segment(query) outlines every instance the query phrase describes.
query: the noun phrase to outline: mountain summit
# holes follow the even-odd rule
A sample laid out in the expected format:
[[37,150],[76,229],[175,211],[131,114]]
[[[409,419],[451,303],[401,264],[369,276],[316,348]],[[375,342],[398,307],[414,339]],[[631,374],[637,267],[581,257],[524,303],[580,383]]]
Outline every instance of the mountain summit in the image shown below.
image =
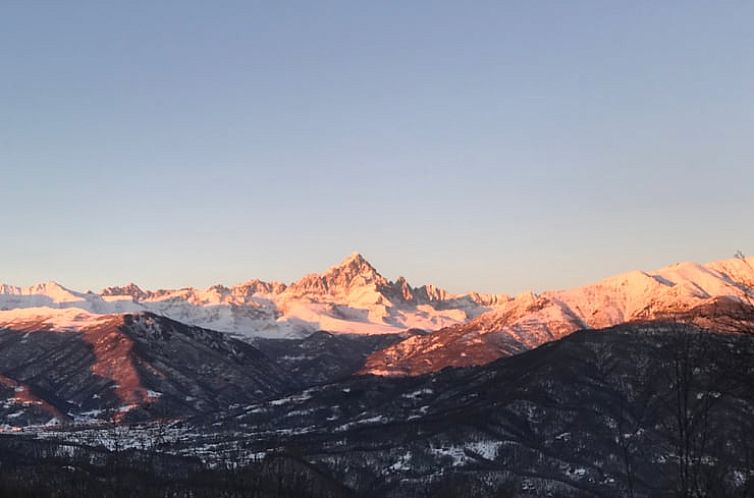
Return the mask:
[[682,314],[701,306],[717,305],[721,301],[740,300],[745,294],[754,299],[754,258],[745,259],[736,258],[703,265],[689,262],[673,264],[652,272],[632,271],[573,289],[522,294],[506,301],[466,323],[455,325],[428,335],[411,337],[371,356],[363,372],[381,375],[415,375],[437,371],[449,366],[457,367],[484,364],[501,357],[513,355],[561,338],[578,330],[605,328],[629,322],[659,318]]
[[148,294],[142,290],[139,286],[132,282],[124,286],[116,286],[103,289],[100,295],[104,297],[111,296],[131,296],[135,300],[140,300],[148,297]]
[[42,284],[26,289],[0,285],[0,311],[0,324],[14,320],[13,310],[35,308],[35,316],[50,315],[50,320],[57,323],[66,320],[54,317],[60,309],[78,308],[89,313],[106,314],[150,312],[188,324],[238,335],[244,337],[301,337],[318,330],[346,333],[367,334],[400,332],[412,328],[433,330],[465,322],[490,309],[500,296],[456,295],[430,285],[413,288],[402,277],[393,283],[383,276],[357,251],[322,273],[309,274],[289,285],[252,279],[232,286],[216,285],[206,289],[195,288],[146,290],[133,283],[106,288],[98,294],[73,292],[56,284]]
[[384,285],[388,281],[359,253],[355,251],[352,255],[344,259],[341,263],[330,268],[326,271],[323,277],[337,285],[342,284],[351,285],[355,283],[367,285],[373,284],[378,285]]
[[353,290],[367,288],[378,292],[380,288],[388,285],[388,281],[357,251],[338,264],[330,267],[323,274],[309,274],[290,286],[286,291],[290,294],[302,295],[321,294],[327,294],[331,296],[339,296],[347,298]]
[[745,282],[754,282],[752,260],[732,259],[707,264],[679,263],[651,272],[633,271],[574,289],[522,295],[514,298],[503,295],[453,294],[429,284],[413,287],[403,276],[392,281],[383,276],[364,256],[356,252],[321,273],[312,273],[289,285],[253,279],[233,286],[216,285],[205,289],[186,288],[149,291],[132,284],[107,288],[98,294],[76,292],[53,282],[22,288],[0,284],[0,324],[13,322],[22,310],[55,323],[66,323],[68,328],[83,327],[81,320],[70,320],[71,313],[56,317],[63,310],[77,309],[95,315],[149,312],[184,323],[249,338],[262,337],[296,338],[321,330],[339,333],[362,334],[397,333],[411,328],[437,332],[429,335],[413,337],[384,352],[384,357],[371,359],[368,365],[372,373],[394,373],[430,371],[446,366],[482,363],[498,356],[525,350],[583,328],[597,328],[684,311],[719,298],[740,296]]

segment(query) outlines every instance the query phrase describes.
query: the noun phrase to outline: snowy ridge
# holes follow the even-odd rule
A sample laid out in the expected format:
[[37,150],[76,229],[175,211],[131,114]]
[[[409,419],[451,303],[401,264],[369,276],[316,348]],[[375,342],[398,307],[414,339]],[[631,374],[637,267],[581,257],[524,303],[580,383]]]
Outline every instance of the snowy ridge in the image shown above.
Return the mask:
[[402,276],[393,282],[384,277],[360,254],[354,253],[339,264],[331,267],[322,274],[311,274],[289,285],[278,282],[266,282],[255,279],[229,287],[219,284],[206,289],[189,288],[151,291],[142,289],[133,283],[118,287],[108,287],[98,294],[73,291],[53,281],[24,288],[0,284],[0,325],[11,322],[18,317],[27,318],[30,307],[37,318],[46,314],[52,322],[56,320],[70,328],[77,325],[69,319],[78,312],[99,315],[150,312],[187,324],[230,333],[244,337],[302,337],[319,330],[347,333],[368,334],[397,332],[412,328],[434,330],[465,322],[507,300],[508,296],[488,295],[475,293],[456,295],[430,285],[412,288]]
[[[741,296],[742,283],[754,281],[753,259],[730,259],[707,264],[679,263],[651,272],[635,271],[615,276],[575,289],[522,294],[515,297],[474,293],[452,294],[431,285],[412,287],[402,276],[393,281],[384,278],[361,254],[355,253],[320,274],[310,274],[291,284],[253,280],[232,286],[216,285],[206,289],[145,290],[132,283],[121,287],[109,287],[98,293],[73,291],[53,281],[23,288],[0,284],[0,326],[19,320],[43,322],[68,330],[85,327],[99,315],[150,312],[184,323],[249,338],[262,337],[297,338],[318,330],[363,334],[392,333],[412,329],[439,330],[434,334],[412,338],[385,351],[383,358],[372,358],[368,364],[374,373],[433,371],[439,366],[475,364],[530,348],[582,328],[600,328],[664,313],[681,312],[716,298]],[[456,358],[443,360],[442,350]]]
[[635,320],[650,319],[665,315],[684,312],[721,298],[741,299],[745,295],[754,296],[754,258],[744,259],[735,258],[702,265],[694,263],[679,263],[662,268],[654,272],[635,271],[610,277],[592,284],[568,290],[521,294],[466,323],[446,328],[425,336],[414,336],[372,355],[367,361],[362,373],[378,375],[415,375],[436,371],[449,366],[459,367],[487,363],[501,357],[523,352],[581,329],[604,328]]

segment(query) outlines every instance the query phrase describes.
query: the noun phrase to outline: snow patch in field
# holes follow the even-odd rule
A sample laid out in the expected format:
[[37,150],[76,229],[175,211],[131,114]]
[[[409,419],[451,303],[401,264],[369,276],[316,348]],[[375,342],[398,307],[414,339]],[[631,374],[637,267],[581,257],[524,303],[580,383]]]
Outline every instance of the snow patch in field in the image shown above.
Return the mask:
[[433,389],[425,388],[418,390],[411,393],[407,393],[402,395],[402,397],[410,399],[416,399],[421,397],[425,395],[430,395],[434,393]]
[[399,457],[399,458],[394,464],[389,467],[390,470],[398,472],[403,471],[408,471],[412,469],[411,463],[412,455],[410,451],[403,455]]
[[305,401],[311,399],[312,395],[307,392],[303,392],[303,393],[286,397],[281,398],[270,401],[269,404],[273,406],[279,406],[290,403],[299,402]]
[[467,456],[463,447],[453,446],[446,446],[442,447],[431,447],[429,452],[438,457],[447,457],[451,459],[453,467],[461,466],[468,462],[469,458]]
[[470,451],[475,453],[488,460],[494,460],[497,456],[500,449],[503,443],[499,441],[476,441],[478,442],[467,443],[466,448]]

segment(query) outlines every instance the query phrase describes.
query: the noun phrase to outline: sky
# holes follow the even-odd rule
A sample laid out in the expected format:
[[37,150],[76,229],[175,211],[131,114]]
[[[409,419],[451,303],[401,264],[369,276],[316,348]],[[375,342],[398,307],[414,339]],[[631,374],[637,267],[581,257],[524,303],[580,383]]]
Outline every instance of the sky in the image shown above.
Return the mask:
[[570,287],[633,269],[652,269],[682,260],[708,261],[730,257],[738,250],[754,254],[754,122],[754,3],[743,1],[385,1],[202,1],[60,2],[0,1],[0,281],[21,286],[53,279],[80,291],[133,281],[147,288],[232,284],[255,277],[286,281],[324,269],[358,250],[388,278],[405,275],[415,286],[429,281],[453,291],[513,292]]

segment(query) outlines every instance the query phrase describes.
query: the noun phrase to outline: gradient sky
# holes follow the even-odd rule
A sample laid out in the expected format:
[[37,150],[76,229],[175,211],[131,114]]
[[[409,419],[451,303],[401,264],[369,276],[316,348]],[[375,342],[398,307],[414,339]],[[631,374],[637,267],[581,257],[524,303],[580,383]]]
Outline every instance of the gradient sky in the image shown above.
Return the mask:
[[52,279],[81,290],[132,281],[149,288],[234,283],[254,277],[287,281],[321,270],[358,249],[389,279],[403,274],[414,284],[433,282],[454,291],[476,290],[501,292],[568,287],[636,268],[651,269],[681,260],[708,261],[754,250],[754,43],[754,3],[718,1],[617,2],[605,1],[299,1],[174,1],[84,2],[0,2],[0,281],[22,285]]

